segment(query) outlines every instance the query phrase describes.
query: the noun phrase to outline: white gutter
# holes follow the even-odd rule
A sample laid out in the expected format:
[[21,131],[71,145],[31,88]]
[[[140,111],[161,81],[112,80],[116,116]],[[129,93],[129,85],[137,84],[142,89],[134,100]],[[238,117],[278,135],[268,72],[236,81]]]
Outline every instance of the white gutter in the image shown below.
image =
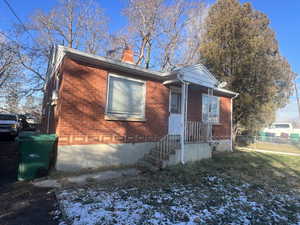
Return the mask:
[[84,52],[71,48],[63,46],[58,46],[63,49],[65,55],[70,57],[90,63],[94,65],[98,65],[109,69],[121,70],[123,72],[133,73],[136,75],[143,75],[143,76],[164,81],[166,80],[166,77],[170,75],[170,72],[160,72],[151,70],[132,64],[112,59],[105,57],[95,55]]
[[233,98],[237,98],[235,96],[239,94],[237,93],[226,89],[220,88],[213,87],[215,88],[213,88],[214,90],[215,91],[219,92],[233,96]]
[[233,97],[231,99],[231,116],[230,120],[231,126],[230,124],[231,131],[231,135],[230,139],[231,137],[230,147],[230,151],[233,152],[233,139],[232,135],[233,131],[232,126],[233,128],[233,99],[237,98],[239,94],[238,93]]
[[49,110],[49,105],[50,105],[48,102],[46,107],[48,108],[47,113],[47,131],[46,131],[48,135],[50,131],[50,119],[51,107],[51,105]]

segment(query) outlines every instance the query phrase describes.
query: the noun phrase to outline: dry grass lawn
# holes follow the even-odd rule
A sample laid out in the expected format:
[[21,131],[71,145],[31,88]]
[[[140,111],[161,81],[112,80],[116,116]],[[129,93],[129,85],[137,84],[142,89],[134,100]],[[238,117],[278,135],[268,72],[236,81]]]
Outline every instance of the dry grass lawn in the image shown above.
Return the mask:
[[252,144],[246,147],[257,149],[273,151],[281,152],[292,153],[296,153],[300,154],[300,143],[298,144],[287,144],[263,142],[258,142],[254,144]]
[[179,166],[171,167],[156,173],[151,173],[125,179],[116,179],[102,183],[92,182],[83,187],[75,187],[63,190],[58,195],[60,203],[69,224],[77,225],[82,224],[123,224],[125,220],[127,224],[151,224],[155,225],[162,224],[170,225],[177,224],[235,224],[279,224],[300,225],[300,219],[300,157],[254,152],[236,152],[227,154],[216,155],[211,159]]

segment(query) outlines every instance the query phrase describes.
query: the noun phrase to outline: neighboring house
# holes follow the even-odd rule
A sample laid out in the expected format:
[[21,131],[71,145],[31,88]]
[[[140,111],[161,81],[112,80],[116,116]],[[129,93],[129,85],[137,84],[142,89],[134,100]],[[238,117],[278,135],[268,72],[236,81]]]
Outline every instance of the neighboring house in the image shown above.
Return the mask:
[[201,64],[183,67],[167,73],[153,71],[134,65],[132,52],[129,48],[124,50],[122,61],[114,60],[89,54],[73,49],[57,45],[52,51],[52,55],[48,67],[43,108],[42,131],[48,133],[56,133],[58,137],[58,143],[56,169],[61,170],[72,170],[105,166],[111,166],[128,165],[143,161],[158,166],[201,159],[210,157],[212,150],[223,151],[232,151],[232,99],[238,94],[218,87],[219,83],[211,73]]

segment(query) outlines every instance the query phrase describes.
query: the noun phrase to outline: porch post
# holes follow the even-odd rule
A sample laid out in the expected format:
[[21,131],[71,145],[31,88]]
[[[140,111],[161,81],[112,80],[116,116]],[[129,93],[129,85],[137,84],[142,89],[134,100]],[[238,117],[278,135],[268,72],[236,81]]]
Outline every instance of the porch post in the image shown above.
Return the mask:
[[232,126],[233,126],[232,118],[233,120],[233,111],[232,113],[233,107],[233,100],[231,97],[230,101],[231,105],[230,111],[231,109],[230,120],[230,151],[233,152],[233,138],[232,136],[233,130]]
[[182,95],[181,110],[181,163],[184,164],[184,146],[185,132],[185,128],[186,110],[186,103],[187,105],[186,96],[186,86],[187,86],[185,82],[182,82],[181,91]]

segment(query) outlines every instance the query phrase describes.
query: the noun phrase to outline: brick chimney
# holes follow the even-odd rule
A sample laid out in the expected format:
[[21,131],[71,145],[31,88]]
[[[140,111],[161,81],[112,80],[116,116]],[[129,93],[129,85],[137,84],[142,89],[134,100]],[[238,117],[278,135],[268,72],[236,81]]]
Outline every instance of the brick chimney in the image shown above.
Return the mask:
[[121,61],[124,62],[132,64],[134,64],[134,58],[132,49],[128,46],[127,45],[123,51],[123,53]]

